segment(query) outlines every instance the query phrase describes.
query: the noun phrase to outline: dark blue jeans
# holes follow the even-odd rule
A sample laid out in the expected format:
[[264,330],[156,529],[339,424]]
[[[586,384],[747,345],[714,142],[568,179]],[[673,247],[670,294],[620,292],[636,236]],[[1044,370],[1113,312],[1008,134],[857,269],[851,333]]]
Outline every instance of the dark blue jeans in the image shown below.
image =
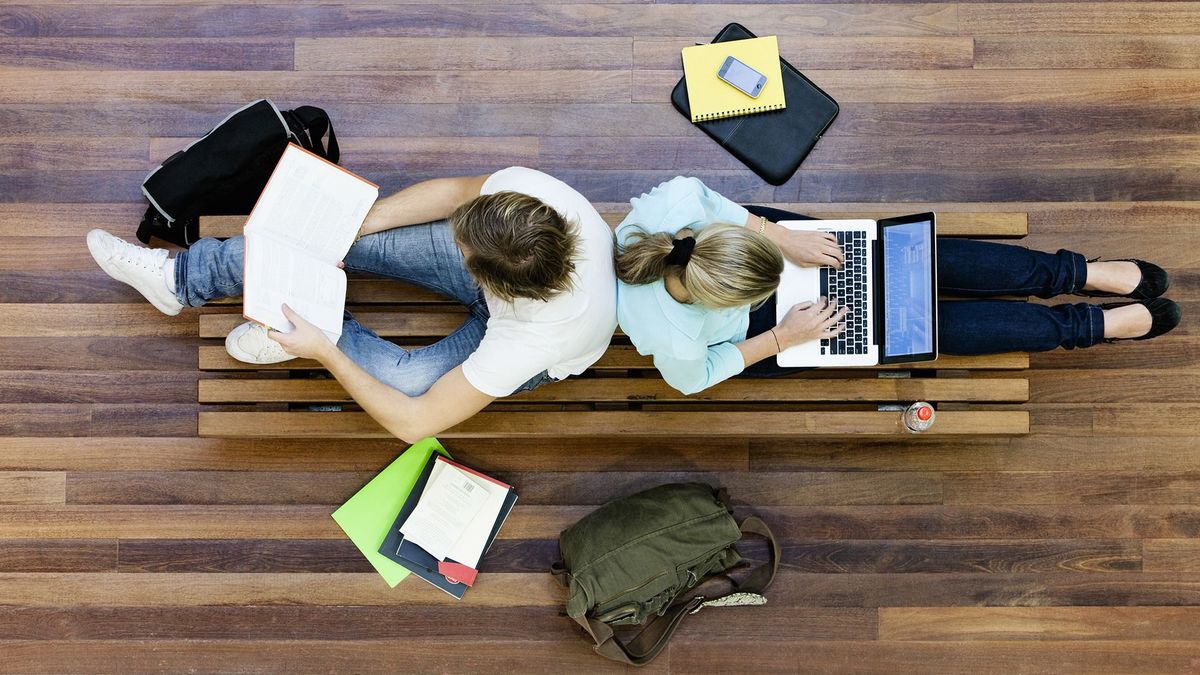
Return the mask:
[[[1103,311],[1096,305],[1085,303],[1043,305],[1020,300],[939,300],[939,353],[956,355],[974,355],[1013,352],[1032,352],[1089,347],[1103,341],[1104,331]],[[938,237],[938,290],[947,295],[970,298],[1016,295],[1029,295],[1045,298],[1074,293],[1083,288],[1087,278],[1086,259],[1081,254],[1066,250],[1050,253],[1035,251],[1019,246],[958,238]],[[770,301],[751,313],[748,337],[764,332],[775,325],[775,304],[773,296]],[[773,220],[810,219],[804,216],[766,207],[749,206],[750,212]],[[769,375],[791,370],[778,368],[773,357],[747,369],[747,375]]]

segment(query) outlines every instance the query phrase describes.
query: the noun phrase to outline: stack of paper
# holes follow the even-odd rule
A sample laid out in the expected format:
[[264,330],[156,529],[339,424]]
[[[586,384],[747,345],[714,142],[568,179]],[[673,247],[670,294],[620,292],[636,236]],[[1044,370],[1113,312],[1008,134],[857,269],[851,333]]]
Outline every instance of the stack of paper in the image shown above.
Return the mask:
[[431,455],[379,549],[380,553],[456,598],[460,598],[474,582],[480,560],[491,545],[518,497],[511,486],[437,455]]
[[415,508],[399,529],[408,541],[415,543],[440,561],[450,558],[472,568],[476,567],[486,545],[489,534],[503,506],[509,487],[441,458],[435,462],[428,482],[420,496]]

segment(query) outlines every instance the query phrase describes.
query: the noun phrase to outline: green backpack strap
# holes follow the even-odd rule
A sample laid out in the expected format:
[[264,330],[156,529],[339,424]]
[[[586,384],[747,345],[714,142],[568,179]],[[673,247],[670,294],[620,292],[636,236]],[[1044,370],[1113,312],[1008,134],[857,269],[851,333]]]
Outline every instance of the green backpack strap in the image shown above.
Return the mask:
[[769,543],[769,560],[753,570],[741,584],[733,584],[733,590],[711,599],[699,594],[675,601],[662,615],[652,621],[632,639],[622,643],[608,624],[587,616],[573,618],[595,641],[595,651],[606,658],[634,666],[641,666],[651,661],[663,650],[685,615],[696,613],[705,606],[730,606],[766,603],[761,595],[771,584],[777,572],[780,558],[780,547],[769,527],[758,517],[748,517],[739,525],[743,535],[752,534],[764,537]]

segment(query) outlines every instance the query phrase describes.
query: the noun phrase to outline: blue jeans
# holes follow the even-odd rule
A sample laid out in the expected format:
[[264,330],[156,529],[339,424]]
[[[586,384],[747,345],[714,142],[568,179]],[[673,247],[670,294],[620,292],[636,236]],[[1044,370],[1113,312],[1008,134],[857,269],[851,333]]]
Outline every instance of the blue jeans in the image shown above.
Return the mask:
[[[373,377],[410,396],[420,396],[446,373],[460,365],[477,348],[486,330],[489,313],[482,290],[466,269],[462,254],[453,239],[448,221],[395,228],[363,237],[351,247],[344,260],[346,271],[366,273],[398,280],[416,285],[463,304],[469,310],[466,320],[450,335],[429,346],[407,349],[385,340],[346,313],[338,348]],[[224,241],[203,237],[176,258],[176,297],[185,306],[198,307],[213,299],[242,295],[243,268],[243,238],[237,235]],[[543,372],[520,387],[518,391],[528,390],[554,380]]]
[[[1086,303],[1062,304],[1050,306],[1011,300],[939,300],[939,353],[956,355],[975,355],[1012,352],[1032,352],[1090,347],[1104,340],[1104,314],[1099,306]],[[1032,295],[1043,299],[1073,293],[1083,288],[1087,279],[1086,259],[1081,254],[1066,250],[1050,253],[1031,250],[1020,246],[957,238],[938,237],[938,289],[945,294],[968,298],[1013,295]],[[774,297],[770,302],[751,313],[751,327],[748,336],[764,332],[775,325]],[[776,209],[750,206],[749,211],[773,220],[809,218]],[[768,374],[774,368],[781,371],[771,358],[763,361],[768,364],[749,374]]]

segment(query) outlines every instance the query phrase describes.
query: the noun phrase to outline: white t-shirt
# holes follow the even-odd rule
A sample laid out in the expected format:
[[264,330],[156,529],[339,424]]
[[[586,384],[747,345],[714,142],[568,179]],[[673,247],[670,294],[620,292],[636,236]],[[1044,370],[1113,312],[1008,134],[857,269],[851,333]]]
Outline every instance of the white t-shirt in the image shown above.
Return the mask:
[[506,396],[544,370],[555,380],[578,374],[597,361],[607,349],[616,327],[616,284],[613,263],[613,241],[611,229],[585,197],[561,181],[539,171],[521,167],[511,167],[492,174],[483,185],[481,194],[511,191],[533,196],[553,208],[574,227],[579,239],[572,287],[546,301],[521,298],[508,302],[495,297],[485,289],[484,293],[490,314],[484,337],[476,350],[461,366],[468,383],[481,392],[496,397]]

